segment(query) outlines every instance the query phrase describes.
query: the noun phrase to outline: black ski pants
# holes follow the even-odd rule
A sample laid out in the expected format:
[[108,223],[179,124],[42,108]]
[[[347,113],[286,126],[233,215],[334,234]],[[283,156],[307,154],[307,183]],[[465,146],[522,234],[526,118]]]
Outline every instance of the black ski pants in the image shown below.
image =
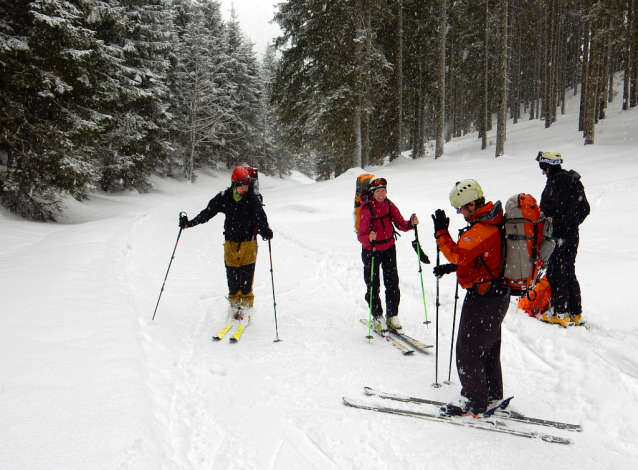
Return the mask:
[[501,345],[501,325],[509,306],[509,290],[503,295],[481,295],[472,290],[468,290],[465,297],[461,313],[456,349],[456,363],[459,377],[462,387],[461,395],[469,399],[469,410],[475,413],[484,412],[489,401],[503,398],[503,384],[500,357]]
[[579,242],[579,233],[575,232],[565,236],[559,237],[561,241],[556,246],[550,258],[547,273],[547,278],[551,288],[552,296],[552,303],[556,314],[580,315],[582,311],[580,286],[575,273],[575,263]]
[[[364,265],[364,278],[366,285],[365,299],[369,307],[372,303],[372,316],[378,316],[383,315],[383,310],[380,297],[380,272],[383,272],[383,278],[385,289],[385,293],[386,313],[388,318],[394,316],[398,315],[400,298],[399,279],[396,261],[396,248],[393,244],[390,248],[382,251],[374,251],[362,250],[362,258]],[[372,299],[369,298],[372,289]]]

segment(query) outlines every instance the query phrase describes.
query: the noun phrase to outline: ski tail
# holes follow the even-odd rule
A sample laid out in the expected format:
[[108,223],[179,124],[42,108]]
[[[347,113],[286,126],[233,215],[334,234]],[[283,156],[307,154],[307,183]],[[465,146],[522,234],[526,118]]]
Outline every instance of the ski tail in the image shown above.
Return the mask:
[[[377,329],[372,328],[372,332],[384,339],[394,347],[400,351],[404,355],[413,355],[414,351],[388,335],[389,336],[385,336],[376,330]],[[369,323],[367,319],[360,319],[361,323],[368,327]]]
[[493,416],[495,412],[499,410],[503,410],[508,406],[510,402],[514,397],[512,396],[501,401],[501,402],[485,411],[483,414],[484,417],[488,417]]
[[404,342],[415,348],[417,350],[423,353],[428,354],[428,349],[434,347],[431,345],[427,345],[403,333],[399,333],[395,330],[390,329],[389,331],[391,336]]

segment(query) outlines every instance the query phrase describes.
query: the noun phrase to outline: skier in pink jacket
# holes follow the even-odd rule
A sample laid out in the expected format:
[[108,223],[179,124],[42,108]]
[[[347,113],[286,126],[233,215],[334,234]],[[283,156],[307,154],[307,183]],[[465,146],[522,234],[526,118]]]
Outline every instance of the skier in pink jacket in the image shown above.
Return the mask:
[[[358,239],[362,245],[362,258],[364,265],[364,279],[367,287],[365,297],[366,301],[371,307],[373,319],[373,327],[383,335],[388,335],[388,328],[400,332],[402,327],[398,317],[398,313],[400,298],[399,279],[397,270],[395,240],[397,234],[395,228],[405,232],[412,230],[419,222],[417,216],[413,214],[409,221],[405,220],[396,206],[387,197],[387,179],[377,177],[371,180],[368,188],[372,195],[369,201],[363,203],[361,207],[361,219],[358,234]],[[380,298],[380,274],[382,270],[385,289],[385,297],[387,322],[383,317],[383,310]],[[369,297],[372,290],[372,298]]]

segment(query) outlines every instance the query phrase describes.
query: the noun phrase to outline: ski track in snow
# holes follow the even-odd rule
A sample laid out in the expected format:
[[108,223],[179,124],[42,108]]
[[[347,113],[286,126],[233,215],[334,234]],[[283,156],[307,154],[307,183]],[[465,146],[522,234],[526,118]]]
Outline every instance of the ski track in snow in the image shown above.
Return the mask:
[[[638,358],[638,323],[630,304],[638,250],[632,241],[638,224],[626,214],[638,183],[638,165],[635,161],[636,111],[611,111],[597,127],[597,146],[584,148],[574,125],[578,104],[572,100],[567,113],[547,131],[535,120],[508,127],[508,154],[497,160],[477,150],[475,135],[451,141],[441,161],[399,159],[382,168],[365,169],[389,179],[389,196],[406,217],[416,211],[420,219],[419,240],[433,263],[422,267],[429,327],[423,324],[425,314],[412,232],[404,233],[396,243],[401,285],[401,318],[409,335],[434,345],[436,328],[436,284],[431,272],[437,256],[429,216],[438,207],[448,208],[447,195],[454,182],[467,176],[479,179],[489,199],[505,199],[519,190],[539,196],[545,183],[533,159],[539,145],[556,147],[582,176],[593,211],[582,228],[577,270],[583,291],[584,317],[592,328],[562,328],[537,322],[511,305],[503,325],[502,356],[506,394],[516,396],[511,408],[530,416],[582,424],[582,433],[554,432],[573,441],[569,447],[343,406],[341,396],[364,397],[363,387],[443,401],[456,397],[461,389],[453,366],[450,384],[434,390],[436,353],[406,357],[378,339],[368,341],[359,319],[367,317],[359,245],[352,230],[352,195],[357,168],[331,181],[311,184],[298,174],[286,179],[262,177],[261,188],[273,231],[272,256],[280,343],[276,342],[268,244],[260,240],[254,288],[256,315],[238,344],[210,339],[225,323],[227,305],[221,215],[206,224],[182,231],[155,319],[151,319],[178,234],[177,215],[185,210],[192,219],[228,181],[229,171],[203,171],[196,184],[154,178],[155,189],[150,195],[97,193],[88,203],[67,202],[69,209],[59,224],[34,224],[0,210],[0,278],[3,297],[0,382],[0,469],[17,469],[386,469],[465,468],[488,469],[634,469],[638,461]],[[447,380],[454,304],[454,277],[440,279],[438,383]],[[463,224],[450,209],[452,234]],[[461,290],[457,306],[460,314],[464,294]],[[422,410],[422,406],[405,404],[406,409]]]

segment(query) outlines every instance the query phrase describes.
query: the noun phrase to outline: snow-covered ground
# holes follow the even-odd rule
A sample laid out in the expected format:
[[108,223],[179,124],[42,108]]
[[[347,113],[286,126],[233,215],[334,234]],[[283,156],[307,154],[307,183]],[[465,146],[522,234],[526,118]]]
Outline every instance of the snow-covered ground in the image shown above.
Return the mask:
[[[156,179],[152,194],[96,195],[84,204],[71,201],[60,223],[30,223],[0,210],[0,469],[451,469],[635,469],[638,463],[638,322],[633,295],[637,282],[638,250],[635,241],[638,221],[633,214],[638,192],[638,109],[620,113],[618,100],[596,130],[596,145],[584,147],[576,128],[577,102],[548,130],[540,120],[508,125],[507,155],[495,160],[493,147],[482,152],[475,134],[447,143],[444,159],[401,159],[386,166],[365,169],[389,180],[389,196],[405,216],[415,211],[421,218],[419,237],[430,258],[436,258],[430,213],[444,207],[451,219],[451,231],[464,225],[446,199],[456,180],[477,178],[489,199],[503,201],[518,191],[540,196],[545,181],[534,159],[539,149],[560,149],[568,167],[580,171],[593,211],[582,227],[577,269],[583,293],[584,317],[592,327],[565,329],[535,321],[512,305],[503,325],[502,355],[506,393],[515,397],[511,407],[532,416],[583,424],[582,433],[554,432],[573,441],[567,446],[345,407],[342,396],[364,399],[363,386],[444,401],[455,398],[461,389],[453,366],[451,384],[435,390],[435,353],[406,357],[377,339],[369,343],[359,319],[367,316],[359,246],[352,228],[352,204],[357,168],[331,181],[315,183],[298,174],[286,179],[264,177],[259,181],[273,231],[272,256],[280,343],[276,341],[268,245],[260,240],[255,286],[257,315],[238,344],[210,339],[223,326],[226,313],[226,283],[222,255],[222,216],[182,233],[154,322],[152,316],[177,237],[179,211],[195,216],[229,181],[228,171],[202,173],[196,183]],[[396,242],[402,291],[401,315],[405,330],[425,342],[435,342],[436,322],[426,329],[416,255],[408,232]],[[440,285],[438,381],[447,380],[455,279],[446,275]],[[435,320],[436,284],[429,265],[423,270],[428,319]]]

